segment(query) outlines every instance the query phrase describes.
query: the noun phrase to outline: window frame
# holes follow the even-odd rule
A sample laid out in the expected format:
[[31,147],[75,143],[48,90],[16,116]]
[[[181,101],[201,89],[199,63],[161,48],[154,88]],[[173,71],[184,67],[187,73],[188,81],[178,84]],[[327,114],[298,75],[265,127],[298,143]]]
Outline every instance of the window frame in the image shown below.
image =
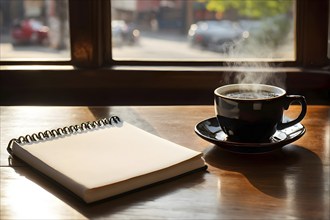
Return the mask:
[[[228,61],[140,61],[117,61],[112,59],[111,46],[111,25],[111,9],[110,11],[111,4],[109,0],[93,1],[86,1],[84,9],[88,9],[90,16],[85,16],[82,22],[81,11],[74,10],[76,7],[81,6],[81,2],[74,0],[70,0],[71,27],[80,27],[72,31],[73,36],[78,35],[74,33],[79,32],[80,39],[77,36],[72,44],[79,42],[82,36],[87,39],[90,37],[90,44],[97,49],[94,56],[95,60],[82,59],[82,63],[76,62],[72,62],[78,65],[86,66],[86,63],[89,62],[89,66],[112,66],[116,65],[157,66],[222,66]],[[280,63],[283,66],[288,67],[317,68],[329,64],[329,60],[327,57],[327,48],[323,45],[327,45],[328,37],[328,9],[329,2],[326,0],[320,0],[316,3],[312,0],[296,0],[296,18],[301,18],[296,20],[296,61],[268,62],[275,65]],[[81,32],[81,27],[75,25],[80,22],[93,24],[86,29],[86,32]],[[73,53],[73,60],[79,60]],[[95,36],[90,36],[90,33],[95,33]],[[312,47],[310,42],[314,42]],[[99,55],[103,53],[104,57]],[[109,38],[109,41],[104,40]]]
[[[224,79],[228,73],[234,74],[243,71],[223,66],[224,62],[206,61],[193,62],[183,61],[116,61],[112,59],[111,40],[111,13],[109,0],[69,0],[70,33],[71,37],[71,61],[0,61],[1,69],[0,79],[1,87],[1,104],[19,104],[102,105],[107,104],[111,105],[162,104],[211,104],[213,99],[208,97],[214,88],[224,83]],[[329,61],[327,54],[328,30],[328,20],[329,0],[319,0],[316,5],[315,0],[297,0],[296,10],[296,61],[280,62],[269,62],[273,66],[281,66],[273,68],[275,72],[287,74],[288,91],[297,92],[304,92],[307,88],[314,91],[323,90],[329,90],[330,86],[329,77]],[[24,70],[24,66],[32,65],[45,65],[42,70],[37,68]],[[71,66],[67,71],[55,66]],[[121,95],[109,97],[108,93]],[[86,94],[85,96],[79,98],[80,94]],[[70,81],[75,82],[74,87]],[[261,74],[265,70],[259,70]],[[196,99],[196,93],[200,94]],[[305,87],[308,80],[309,85]]]

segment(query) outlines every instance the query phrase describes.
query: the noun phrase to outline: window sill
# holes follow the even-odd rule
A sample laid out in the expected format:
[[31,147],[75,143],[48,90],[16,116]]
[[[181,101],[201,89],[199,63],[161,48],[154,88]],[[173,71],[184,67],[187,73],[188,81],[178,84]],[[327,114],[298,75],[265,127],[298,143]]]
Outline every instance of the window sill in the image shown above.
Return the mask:
[[263,72],[285,72],[308,73],[306,72],[315,73],[323,73],[325,74],[330,73],[330,66],[322,68],[312,68],[290,67],[271,67],[271,65],[262,64],[249,67],[231,66],[161,66],[154,65],[156,66],[147,65],[142,66],[134,65],[115,65],[111,67],[99,68],[77,68],[72,65],[36,65],[0,65],[0,71],[41,71],[39,70],[48,71],[73,71],[78,72],[91,70],[115,72],[126,71],[147,71],[162,72],[166,71],[177,72],[185,72],[189,71],[194,72],[244,72],[248,71]]
[[224,84],[235,83],[233,79],[241,72],[255,71],[261,74],[271,72],[285,78],[285,87],[289,94],[300,94],[311,97],[309,103],[329,103],[330,74],[328,69],[306,69],[294,67],[264,68],[260,69],[225,67],[207,67],[147,66],[115,66],[108,68],[78,68],[68,65],[48,65],[42,66],[34,65],[0,66],[0,83],[1,105],[152,105],[175,104],[213,104],[213,89]]

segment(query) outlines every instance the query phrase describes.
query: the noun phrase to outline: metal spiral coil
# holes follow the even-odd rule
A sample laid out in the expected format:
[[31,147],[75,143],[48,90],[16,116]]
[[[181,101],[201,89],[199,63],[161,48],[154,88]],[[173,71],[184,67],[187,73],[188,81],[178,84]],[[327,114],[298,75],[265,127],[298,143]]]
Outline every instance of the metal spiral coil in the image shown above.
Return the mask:
[[90,122],[86,122],[82,123],[79,125],[72,125],[61,128],[56,129],[48,130],[41,132],[30,134],[16,138],[11,139],[8,145],[7,150],[10,154],[12,154],[12,150],[11,145],[12,147],[13,142],[15,142],[19,144],[24,144],[29,143],[55,138],[60,136],[72,134],[94,129],[108,125],[112,125],[113,123],[117,124],[121,121],[119,117],[117,116],[112,116],[108,118],[105,118]]

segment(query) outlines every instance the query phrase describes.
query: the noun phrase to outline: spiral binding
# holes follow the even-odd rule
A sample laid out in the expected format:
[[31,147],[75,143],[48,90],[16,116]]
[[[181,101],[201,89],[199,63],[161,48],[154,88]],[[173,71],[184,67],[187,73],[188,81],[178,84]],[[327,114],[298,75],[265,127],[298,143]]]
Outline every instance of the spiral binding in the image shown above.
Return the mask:
[[43,132],[34,133],[30,135],[30,134],[16,138],[11,139],[8,145],[7,150],[10,155],[12,155],[12,150],[11,145],[15,142],[19,144],[23,144],[35,142],[43,140],[46,140],[54,138],[61,136],[66,135],[77,133],[89,130],[92,130],[96,128],[101,127],[108,125],[112,125],[114,123],[118,123],[122,120],[117,116],[112,116],[108,118],[105,118],[90,122],[86,122],[82,123],[79,125],[74,125],[68,126],[61,128],[49,130],[47,130]]

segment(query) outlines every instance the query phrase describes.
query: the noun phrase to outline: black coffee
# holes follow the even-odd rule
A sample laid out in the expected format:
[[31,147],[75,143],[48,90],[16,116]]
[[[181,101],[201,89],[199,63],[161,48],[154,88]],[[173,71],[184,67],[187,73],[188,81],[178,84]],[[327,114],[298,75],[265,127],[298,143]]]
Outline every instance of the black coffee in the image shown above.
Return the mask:
[[242,90],[238,91],[231,91],[226,93],[225,96],[230,98],[239,99],[264,99],[273,98],[279,95],[276,95],[278,94],[268,91],[257,91],[245,90]]

